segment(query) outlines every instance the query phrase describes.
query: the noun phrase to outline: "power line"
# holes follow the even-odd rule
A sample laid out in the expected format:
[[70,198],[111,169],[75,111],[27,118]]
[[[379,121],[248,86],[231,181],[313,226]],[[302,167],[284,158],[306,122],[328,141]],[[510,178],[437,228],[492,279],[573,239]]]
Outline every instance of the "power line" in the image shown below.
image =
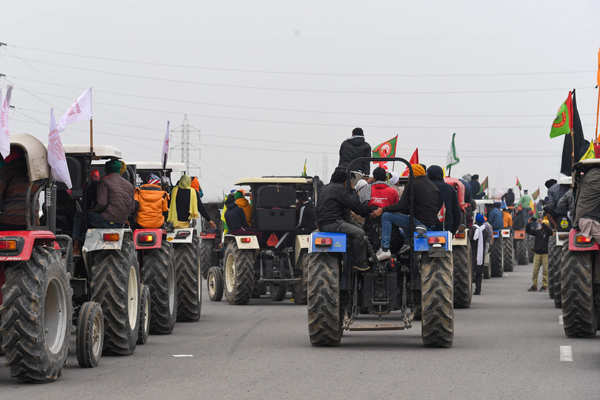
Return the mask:
[[289,71],[275,70],[220,67],[201,65],[166,63],[149,61],[82,54],[57,50],[45,49],[33,47],[10,45],[9,48],[14,48],[51,54],[98,60],[134,64],[187,69],[195,69],[220,72],[236,72],[281,75],[327,76],[344,77],[369,77],[371,76],[413,78],[443,78],[466,77],[502,77],[552,75],[581,74],[588,74],[596,71],[591,70],[544,71],[530,72],[487,72],[482,73],[476,72],[440,73],[411,73],[389,72],[341,72]]

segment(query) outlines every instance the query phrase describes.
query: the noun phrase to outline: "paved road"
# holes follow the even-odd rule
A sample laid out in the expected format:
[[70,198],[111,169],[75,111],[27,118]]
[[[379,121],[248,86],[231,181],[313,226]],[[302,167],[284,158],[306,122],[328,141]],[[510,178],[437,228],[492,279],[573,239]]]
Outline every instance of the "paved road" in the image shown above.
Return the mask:
[[[152,336],[148,344],[138,348],[133,357],[103,357],[100,367],[92,370],[79,369],[72,358],[59,383],[45,385],[21,385],[11,380],[7,368],[0,366],[0,399],[78,399],[237,399],[441,399],[600,399],[600,339],[576,340],[566,338],[559,323],[560,311],[554,308],[546,293],[526,293],[531,269],[529,265],[503,278],[485,281],[484,296],[476,297],[472,309],[456,311],[454,348],[448,349],[424,349],[421,344],[419,324],[409,331],[374,333],[354,332],[344,338],[342,347],[333,348],[312,348],[308,343],[305,308],[288,302],[273,303],[266,299],[249,306],[234,306],[206,301],[201,323],[177,324],[172,336]],[[559,346],[572,346],[573,362],[560,361]]]

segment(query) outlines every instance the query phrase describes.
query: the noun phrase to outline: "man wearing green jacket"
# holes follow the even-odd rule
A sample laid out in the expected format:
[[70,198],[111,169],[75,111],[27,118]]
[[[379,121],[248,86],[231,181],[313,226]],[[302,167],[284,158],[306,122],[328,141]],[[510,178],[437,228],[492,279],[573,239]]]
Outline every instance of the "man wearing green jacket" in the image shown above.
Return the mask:
[[526,189],[525,188],[523,196],[520,197],[518,205],[522,207],[523,209],[527,209],[527,210],[531,209],[532,198],[528,195],[528,190]]

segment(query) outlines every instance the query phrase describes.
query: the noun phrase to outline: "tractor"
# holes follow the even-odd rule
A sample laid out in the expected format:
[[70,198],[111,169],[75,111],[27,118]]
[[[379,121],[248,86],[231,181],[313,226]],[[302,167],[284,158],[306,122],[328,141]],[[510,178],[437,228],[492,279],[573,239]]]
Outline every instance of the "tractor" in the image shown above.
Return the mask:
[[[400,238],[395,247],[392,239],[392,256],[389,260],[377,261],[374,248],[379,245],[365,237],[368,247],[369,269],[365,271],[352,268],[353,264],[351,251],[348,247],[346,234],[330,232],[314,232],[310,235],[308,265],[308,328],[310,341],[313,346],[331,346],[340,344],[344,331],[366,331],[401,330],[411,328],[415,319],[422,319],[422,338],[424,346],[439,347],[452,347],[454,332],[452,235],[446,231],[430,231],[415,227],[413,182],[414,176],[410,162],[401,158],[362,158],[353,161],[348,165],[346,187],[350,191],[350,170],[361,161],[374,161],[383,162],[396,161],[405,164],[409,171],[407,190],[411,193],[409,201],[409,230],[403,234],[396,230]],[[384,317],[395,311],[399,311],[399,318],[385,321]],[[368,320],[369,316],[376,316],[376,322]]]

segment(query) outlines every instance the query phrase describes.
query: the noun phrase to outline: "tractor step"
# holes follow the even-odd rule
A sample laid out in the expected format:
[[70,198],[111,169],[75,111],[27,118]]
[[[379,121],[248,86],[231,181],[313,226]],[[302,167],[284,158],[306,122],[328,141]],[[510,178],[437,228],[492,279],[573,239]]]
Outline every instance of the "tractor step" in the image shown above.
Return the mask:
[[354,322],[349,326],[346,329],[350,331],[379,331],[402,330],[407,329],[411,327],[410,323],[400,321],[392,323],[379,322],[375,323],[371,322],[371,323],[366,322],[362,323],[358,322]]

